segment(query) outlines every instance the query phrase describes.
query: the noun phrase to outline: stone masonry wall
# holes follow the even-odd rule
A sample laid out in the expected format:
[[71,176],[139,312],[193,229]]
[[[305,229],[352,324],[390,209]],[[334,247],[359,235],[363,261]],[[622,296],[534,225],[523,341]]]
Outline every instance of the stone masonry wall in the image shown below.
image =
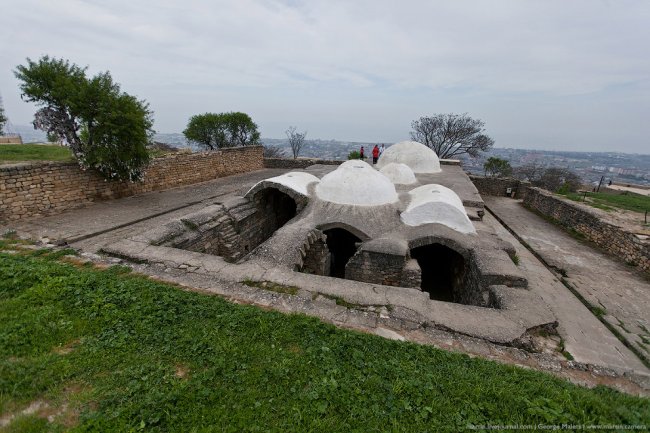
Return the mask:
[[597,212],[569,200],[558,197],[549,192],[539,188],[528,188],[524,200],[524,205],[529,208],[551,218],[568,229],[576,231],[605,250],[638,267],[646,272],[650,272],[650,242],[645,239],[601,219]]
[[469,177],[474,184],[481,195],[494,196],[507,196],[507,189],[511,187],[512,194],[509,196],[516,197],[520,197],[529,183],[520,181],[521,180],[510,178],[499,178],[470,175]]
[[132,183],[105,180],[90,170],[83,172],[76,163],[41,163],[0,166],[0,222],[24,219],[59,213],[72,208],[80,207],[95,201],[130,196],[137,194],[193,184],[235,174],[264,169],[263,150],[262,146],[251,146],[200,153],[181,153],[154,159],[148,167],[143,181]]
[[404,256],[395,255],[359,250],[348,262],[345,269],[345,278],[347,279],[391,286],[400,286],[402,279],[402,274],[406,260]]
[[332,165],[340,165],[345,161],[337,160],[328,160],[312,158],[300,158],[296,159],[280,158],[264,158],[264,168],[278,168],[289,169],[293,168],[298,169],[303,169],[315,164]]

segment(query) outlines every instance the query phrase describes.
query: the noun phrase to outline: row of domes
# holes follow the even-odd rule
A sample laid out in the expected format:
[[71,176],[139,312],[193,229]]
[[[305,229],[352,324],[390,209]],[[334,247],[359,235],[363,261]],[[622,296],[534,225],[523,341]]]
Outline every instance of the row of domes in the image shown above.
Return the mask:
[[[305,196],[309,196],[310,184],[315,183],[315,194],[318,199],[343,205],[362,206],[377,206],[397,203],[399,199],[395,184],[408,185],[417,183],[415,173],[436,173],[441,171],[438,157],[432,150],[417,142],[406,141],[395,144],[384,151],[377,164],[378,171],[362,160],[352,160],[344,162],[338,168],[319,179],[311,174],[302,172],[292,172],[266,180],[266,181],[283,185]],[[410,199],[408,207],[400,216],[405,225],[416,226],[428,223],[441,223],[461,232],[470,233],[475,231],[466,214],[460,198],[451,190],[441,185],[430,184],[421,186],[410,191]]]

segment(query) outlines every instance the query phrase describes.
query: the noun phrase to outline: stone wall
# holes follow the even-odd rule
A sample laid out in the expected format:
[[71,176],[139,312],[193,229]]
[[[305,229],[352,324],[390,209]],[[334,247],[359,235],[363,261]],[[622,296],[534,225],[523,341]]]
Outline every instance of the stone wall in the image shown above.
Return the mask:
[[[474,184],[481,195],[496,196],[510,196],[514,198],[521,198],[526,188],[531,184],[512,178],[500,178],[469,175],[470,179]],[[511,194],[506,194],[509,187],[511,190]]]
[[354,256],[350,259],[345,268],[345,278],[347,279],[391,286],[399,286],[402,282],[402,275],[406,260],[405,256],[395,255],[362,250],[358,250]]
[[564,198],[558,197],[549,192],[539,188],[528,188],[524,198],[524,206],[551,218],[566,228],[577,232],[607,251],[647,272],[650,272],[650,244],[649,240],[603,220],[597,211]]
[[278,158],[264,158],[264,168],[302,169],[315,164],[332,165],[340,165],[345,161],[339,160],[328,160],[312,158],[300,158],[296,159]]
[[90,170],[83,172],[76,163],[40,163],[0,166],[0,222],[23,219],[59,213],[68,209],[79,207],[95,201],[130,196],[137,194],[193,184],[235,174],[263,169],[263,149],[260,145],[198,153],[180,153],[154,159],[148,167],[143,182],[129,182],[107,181]]
[[7,135],[3,136],[0,136],[0,144],[23,144],[22,139],[20,135]]

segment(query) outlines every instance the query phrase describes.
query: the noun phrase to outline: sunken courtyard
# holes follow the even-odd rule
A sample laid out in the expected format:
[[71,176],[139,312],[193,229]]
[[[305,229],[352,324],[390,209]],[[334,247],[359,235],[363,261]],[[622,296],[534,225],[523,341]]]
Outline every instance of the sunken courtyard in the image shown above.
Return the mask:
[[188,272],[198,270],[218,280],[290,286],[342,301],[345,305],[382,311],[400,328],[425,324],[500,344],[525,345],[530,333],[540,329],[552,330],[558,323],[540,297],[528,290],[528,280],[516,266],[515,248],[484,221],[484,201],[457,161],[440,161],[432,150],[417,142],[405,141],[389,147],[374,167],[361,160],[351,160],[338,165],[313,165],[259,181],[250,187],[245,194],[214,203],[106,247],[103,252],[137,262],[172,262]]

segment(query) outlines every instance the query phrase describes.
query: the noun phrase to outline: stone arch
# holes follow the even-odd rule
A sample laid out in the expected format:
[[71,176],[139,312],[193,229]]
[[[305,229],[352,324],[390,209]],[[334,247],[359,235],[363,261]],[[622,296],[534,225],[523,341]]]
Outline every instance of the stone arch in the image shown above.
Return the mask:
[[471,249],[467,246],[458,240],[442,236],[432,235],[419,236],[409,240],[408,245],[409,250],[428,245],[435,244],[439,244],[444,246],[459,254],[467,261],[471,260]]
[[309,198],[297,191],[282,184],[265,180],[258,183],[246,193],[245,197],[255,203],[259,203],[261,198],[266,194],[269,194],[269,190],[276,190],[290,197],[294,202],[296,206],[296,213],[299,213],[308,204]]
[[463,299],[462,292],[464,292],[469,267],[465,258],[454,249],[440,243],[432,243],[416,247],[410,250],[410,256],[418,263],[421,273],[420,288],[424,291],[428,293],[431,299],[450,302],[458,302]]
[[371,239],[369,235],[368,235],[363,231],[349,224],[342,222],[331,222],[323,224],[317,226],[318,229],[324,232],[331,229],[336,229],[336,228],[345,230],[349,232],[358,238],[362,243]]
[[326,245],[329,252],[329,268],[328,275],[332,277],[341,278],[345,278],[346,274],[346,267],[348,263],[358,250],[358,245],[362,240],[352,232],[344,228],[338,227],[332,227],[321,231],[326,237]]
[[298,211],[298,204],[292,194],[287,193],[279,188],[271,187],[259,190],[254,196],[253,201],[262,219],[267,220],[267,224],[262,225],[267,226],[266,230],[271,232],[264,238],[267,238],[274,232],[283,226],[297,215]]

